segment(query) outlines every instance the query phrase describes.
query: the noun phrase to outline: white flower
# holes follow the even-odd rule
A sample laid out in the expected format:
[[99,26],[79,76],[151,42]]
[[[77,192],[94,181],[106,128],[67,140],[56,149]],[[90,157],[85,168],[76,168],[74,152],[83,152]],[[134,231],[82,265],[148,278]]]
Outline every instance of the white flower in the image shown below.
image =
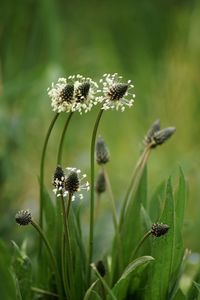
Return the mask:
[[52,83],[52,87],[47,89],[49,95],[51,99],[51,104],[53,111],[57,111],[58,113],[63,112],[70,112],[79,111],[81,115],[83,111],[88,112],[92,107],[93,105],[97,104],[97,100],[95,100],[95,93],[99,92],[97,83],[88,78],[83,77],[83,76],[78,74],[78,75],[69,76],[68,78],[59,78],[56,84]]
[[111,108],[112,109],[116,108],[116,110],[120,110],[123,111],[125,110],[125,106],[131,107],[132,106],[134,102],[135,94],[129,93],[130,89],[134,87],[131,83],[131,80],[128,80],[127,83],[121,82],[122,78],[122,76],[118,76],[117,72],[114,74],[104,74],[102,79],[100,81],[103,85],[103,92],[104,96],[99,98],[99,101],[103,103],[102,109],[107,110]]
[[[57,178],[54,174],[54,182],[53,182],[56,187],[53,191],[57,196],[58,198],[61,194],[65,197],[69,195],[72,196],[72,201],[76,200],[75,199],[75,195],[79,195],[77,196],[81,199],[83,199],[83,195],[81,191],[85,190],[89,191],[89,183],[87,182],[83,183],[82,181],[86,178],[86,174],[81,175],[81,171],[79,169],[68,167],[70,168],[66,168],[67,172],[64,176],[61,173],[59,168],[59,174],[58,171],[58,166],[56,170],[56,171],[58,175]],[[56,183],[59,182],[59,184]]]

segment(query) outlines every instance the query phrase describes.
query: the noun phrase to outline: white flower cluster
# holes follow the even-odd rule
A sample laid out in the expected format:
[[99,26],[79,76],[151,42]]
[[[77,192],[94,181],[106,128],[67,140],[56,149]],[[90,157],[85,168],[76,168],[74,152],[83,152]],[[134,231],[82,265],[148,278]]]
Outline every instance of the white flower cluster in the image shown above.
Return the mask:
[[[48,94],[51,99],[51,105],[54,111],[59,112],[70,112],[79,111],[79,113],[86,112],[90,111],[93,106],[101,102],[103,110],[114,109],[124,111],[126,106],[131,107],[134,102],[135,94],[130,93],[130,89],[134,87],[129,79],[126,83],[122,82],[122,77],[116,73],[114,74],[104,74],[102,79],[99,81],[103,88],[98,89],[99,85],[90,78],[79,75],[74,75],[67,78],[59,78],[57,83],[52,83],[51,88],[48,88]],[[101,91],[103,95],[98,95]]]
[[90,111],[93,105],[97,104],[98,100],[96,100],[95,95],[99,92],[98,88],[98,84],[90,78],[86,78],[79,74],[77,75],[70,76],[67,78],[59,78],[57,83],[52,83],[51,88],[47,89],[49,97],[51,98],[51,105],[54,111],[59,112],[57,113],[64,112],[71,112],[78,111],[81,115],[83,111],[86,112]]
[[130,94],[129,90],[134,87],[131,83],[131,80],[128,80],[126,84],[121,82],[122,78],[122,76],[120,76],[116,73],[112,74],[104,74],[102,79],[100,81],[103,85],[103,97],[101,98],[103,103],[102,109],[106,110],[111,109],[109,108],[123,111],[125,110],[125,106],[131,107],[132,106],[134,102],[135,94]]

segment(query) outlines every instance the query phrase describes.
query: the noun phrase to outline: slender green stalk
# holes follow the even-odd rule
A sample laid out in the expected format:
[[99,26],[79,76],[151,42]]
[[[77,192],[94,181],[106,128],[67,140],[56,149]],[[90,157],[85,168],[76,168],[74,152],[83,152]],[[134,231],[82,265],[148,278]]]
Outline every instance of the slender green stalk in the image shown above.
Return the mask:
[[[67,244],[67,251],[65,251],[66,249],[65,247],[64,250],[62,254],[67,256],[68,268],[68,274],[69,282],[70,288],[69,286],[71,296],[73,300],[72,293],[71,295],[73,288],[73,272],[72,259],[72,255],[70,239],[69,231],[68,222],[65,205],[64,198],[62,194],[61,195],[61,200],[63,216],[63,221],[65,237]],[[63,257],[63,261],[65,261],[65,257]]]
[[62,283],[60,275],[57,264],[56,259],[54,255],[53,251],[48,240],[42,230],[40,226],[33,220],[31,220],[31,222],[32,226],[36,229],[44,243],[46,247],[49,254],[50,262],[53,272],[54,270],[56,282],[60,299],[63,300],[62,287]]
[[36,287],[31,287],[31,289],[33,292],[48,296],[50,296],[54,297],[59,298],[59,295],[55,293],[53,293],[49,291],[44,290]]
[[111,185],[108,174],[105,167],[103,165],[102,167],[104,174],[104,175],[106,182],[106,188],[108,192],[111,204],[111,208],[112,212],[113,222],[115,230],[116,233],[118,230],[118,225],[117,214],[115,204],[113,193]]
[[106,282],[100,274],[97,269],[94,263],[92,263],[91,266],[95,272],[97,276],[103,285],[105,289],[106,289],[112,300],[117,300],[117,299],[113,292]]
[[63,130],[60,141],[58,150],[57,161],[57,165],[61,165],[62,161],[63,146],[64,140],[68,126],[70,122],[71,118],[73,114],[73,112],[70,112],[70,113],[67,119],[64,127]]
[[119,228],[121,228],[122,224],[124,219],[125,211],[127,207],[128,202],[132,195],[139,181],[143,170],[149,156],[151,150],[150,146],[146,146],[144,150],[137,163],[133,171],[127,191],[124,199],[123,204],[121,211],[120,219],[119,224]]
[[66,214],[67,218],[68,219],[70,207],[72,200],[72,195],[70,192],[68,199],[67,206],[67,210]]
[[90,264],[92,261],[93,253],[93,249],[94,221],[94,179],[95,173],[94,166],[95,148],[95,144],[98,127],[104,110],[102,109],[101,108],[98,115],[94,126],[91,143],[91,162],[90,160],[91,168],[91,180],[90,184],[91,184],[90,188],[91,193],[90,194],[90,219],[89,246],[88,265],[88,284],[90,284],[91,272]]
[[99,215],[100,203],[100,201],[101,195],[97,194],[96,197],[96,204],[95,217],[94,217],[95,219],[96,221]]
[[62,235],[61,248],[61,262],[62,276],[65,292],[68,297],[70,296],[69,286],[69,282],[66,270],[66,264],[65,247],[66,247],[65,240],[65,236],[64,231]]
[[120,239],[120,235],[119,228],[118,224],[117,215],[115,204],[114,197],[110,181],[108,174],[105,167],[103,166],[102,165],[102,170],[103,170],[106,183],[106,188],[108,192],[111,204],[111,208],[112,212],[113,222],[115,230],[115,233],[117,245],[117,252],[119,267],[119,268],[121,272],[123,268],[123,264],[122,260],[123,256],[121,244]]
[[[49,139],[51,133],[57,119],[59,115],[59,113],[56,113],[53,118],[48,129],[45,139],[43,147],[41,159],[40,166],[40,202],[39,223],[41,228],[43,229],[43,207],[44,183],[44,167],[46,152]],[[40,238],[39,249],[39,253],[41,253],[41,240]]]
[[139,249],[144,242],[151,234],[151,230],[147,232],[142,238],[136,247],[133,251],[131,255],[131,257],[130,261],[132,261],[135,257],[135,256],[137,253]]

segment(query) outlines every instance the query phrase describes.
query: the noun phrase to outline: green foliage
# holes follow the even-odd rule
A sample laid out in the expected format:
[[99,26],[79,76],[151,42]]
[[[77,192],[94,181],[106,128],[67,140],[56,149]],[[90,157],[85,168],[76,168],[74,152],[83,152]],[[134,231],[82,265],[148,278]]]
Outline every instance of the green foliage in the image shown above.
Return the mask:
[[[130,283],[130,279],[133,280],[134,280],[134,276],[141,276],[142,271],[144,271],[145,267],[153,260],[155,260],[150,256],[144,256],[135,260],[128,265],[125,269],[121,276],[116,283],[113,288],[113,292],[116,296],[118,300],[122,300],[126,299],[127,294],[129,285]],[[113,299],[109,296],[105,299],[110,300],[112,300]]]
[[1,275],[0,285],[1,295],[2,299],[9,300],[17,300],[20,298],[18,297],[17,296],[17,287],[15,286],[14,277],[11,270],[11,256],[6,246],[3,242],[4,241],[0,241],[0,277]]

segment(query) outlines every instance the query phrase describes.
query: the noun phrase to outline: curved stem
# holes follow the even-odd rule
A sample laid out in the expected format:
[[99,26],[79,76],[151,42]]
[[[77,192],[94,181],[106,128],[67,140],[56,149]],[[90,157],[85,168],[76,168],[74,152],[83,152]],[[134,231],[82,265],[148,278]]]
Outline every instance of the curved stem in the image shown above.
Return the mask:
[[151,232],[151,230],[147,232],[142,238],[134,250],[131,255],[131,257],[130,261],[132,261],[135,257],[135,256],[137,253],[139,249],[146,239],[150,236]]
[[36,229],[44,243],[46,247],[49,254],[50,262],[51,265],[53,270],[55,273],[55,277],[57,286],[60,299],[64,300],[63,299],[62,288],[62,282],[60,276],[60,275],[57,264],[56,259],[54,255],[53,251],[48,240],[40,227],[34,220],[31,220],[31,222],[32,226]]
[[104,110],[102,109],[101,108],[98,115],[94,126],[91,143],[91,156],[90,160],[91,168],[91,180],[90,184],[91,184],[90,188],[91,193],[90,194],[90,219],[89,246],[88,266],[88,284],[90,284],[91,272],[90,263],[92,262],[93,252],[93,241],[94,221],[94,174],[94,164],[95,148],[95,144],[97,131],[99,124],[101,118]]
[[[119,228],[121,228],[124,218],[125,212],[129,199],[131,196],[140,178],[141,177],[137,174],[141,175],[144,167],[146,163],[150,153],[151,148],[148,145],[144,150],[137,163],[133,171],[128,188],[124,199],[121,211],[120,219],[119,224]],[[136,180],[137,176],[139,177],[137,181]]]
[[[43,204],[44,186],[44,167],[46,152],[47,147],[50,135],[57,119],[59,115],[59,113],[56,113],[53,118],[48,129],[45,139],[42,151],[42,153],[40,165],[40,200],[39,217],[39,223],[41,228],[43,229]],[[39,245],[39,255],[41,252],[41,240],[40,238]]]
[[70,112],[70,113],[67,119],[64,127],[63,130],[61,137],[58,151],[57,160],[57,165],[61,165],[62,160],[63,146],[65,135],[70,121],[73,114],[73,112]]

